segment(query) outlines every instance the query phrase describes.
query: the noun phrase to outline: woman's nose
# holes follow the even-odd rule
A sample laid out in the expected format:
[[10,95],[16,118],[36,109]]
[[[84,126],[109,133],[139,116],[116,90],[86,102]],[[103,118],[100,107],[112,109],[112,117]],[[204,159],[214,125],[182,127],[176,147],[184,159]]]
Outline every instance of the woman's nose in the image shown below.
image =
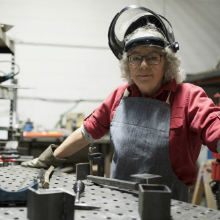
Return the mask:
[[148,68],[149,65],[146,59],[146,57],[143,57],[142,61],[140,65],[141,68]]

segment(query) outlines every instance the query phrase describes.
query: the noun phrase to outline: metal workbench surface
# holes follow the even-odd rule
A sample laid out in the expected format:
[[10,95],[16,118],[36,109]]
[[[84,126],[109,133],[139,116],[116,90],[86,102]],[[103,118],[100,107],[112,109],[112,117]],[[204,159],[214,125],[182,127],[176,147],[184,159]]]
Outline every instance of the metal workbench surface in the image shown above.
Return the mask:
[[[82,220],[80,219],[90,220],[108,219],[117,220],[140,220],[138,209],[138,198],[135,194],[120,191],[114,188],[106,187],[91,184],[85,185],[85,192],[83,196],[80,200],[80,203],[85,203],[89,205],[100,206],[100,210],[75,210],[75,220]],[[220,220],[220,211],[206,208],[175,200],[171,200],[171,220],[196,220],[194,219],[203,220]],[[0,167],[0,187],[8,191],[17,190],[24,179],[28,179],[22,187],[22,188],[28,185],[32,182],[33,178],[37,177],[39,169],[33,168],[27,168],[19,166],[11,166],[9,167]],[[76,179],[75,175],[71,174],[62,173],[58,171],[55,171],[52,176],[50,182],[50,189],[57,188],[63,188],[73,193],[73,184],[75,183]],[[0,220],[27,220],[27,207],[0,207]],[[46,189],[38,189],[42,191]]]

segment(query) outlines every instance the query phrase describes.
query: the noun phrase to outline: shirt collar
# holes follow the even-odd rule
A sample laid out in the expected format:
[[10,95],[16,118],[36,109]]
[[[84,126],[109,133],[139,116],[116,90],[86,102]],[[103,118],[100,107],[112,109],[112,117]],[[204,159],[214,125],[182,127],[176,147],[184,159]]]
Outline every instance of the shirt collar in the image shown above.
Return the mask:
[[[175,93],[177,89],[177,84],[175,79],[173,79],[172,82],[162,85],[158,91],[155,95],[154,98],[155,98],[163,92],[167,90]],[[127,89],[128,89],[128,90],[131,94],[132,97],[141,97],[141,93],[140,93],[139,89],[136,84],[133,84],[129,85]]]

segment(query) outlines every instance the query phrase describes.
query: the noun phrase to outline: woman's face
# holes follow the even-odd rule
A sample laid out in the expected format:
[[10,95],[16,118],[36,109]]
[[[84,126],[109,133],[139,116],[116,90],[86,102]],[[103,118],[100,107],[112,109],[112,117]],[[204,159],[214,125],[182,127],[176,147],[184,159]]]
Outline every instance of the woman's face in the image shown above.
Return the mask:
[[[164,75],[165,65],[165,58],[161,56],[161,61],[160,63],[156,65],[152,65],[148,64],[146,58],[144,57],[140,65],[133,65],[129,63],[129,68],[131,76],[134,82],[138,87],[142,95],[142,97],[149,97],[147,98],[154,96],[157,91],[158,91],[162,84],[162,80]],[[148,55],[152,53],[156,53],[161,55],[165,55],[162,51],[162,49],[158,49],[154,47],[138,46],[135,47],[130,49],[128,53],[128,55],[130,55],[135,54],[144,56]]]

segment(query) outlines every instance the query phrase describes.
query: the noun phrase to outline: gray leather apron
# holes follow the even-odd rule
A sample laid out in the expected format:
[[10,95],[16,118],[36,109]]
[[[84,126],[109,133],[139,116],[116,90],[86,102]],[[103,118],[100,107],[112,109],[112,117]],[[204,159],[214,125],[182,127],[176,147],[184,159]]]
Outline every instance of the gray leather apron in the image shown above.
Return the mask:
[[115,151],[113,156],[111,168],[111,178],[145,183],[147,182],[140,179],[130,177],[130,175],[144,173],[161,175],[163,180],[163,184],[167,185],[172,190],[172,199],[188,202],[188,186],[181,182],[174,173],[170,163],[169,152],[169,134],[170,128],[171,106],[166,102],[147,98],[137,97],[127,97],[123,96],[111,122],[110,131],[111,141]]

